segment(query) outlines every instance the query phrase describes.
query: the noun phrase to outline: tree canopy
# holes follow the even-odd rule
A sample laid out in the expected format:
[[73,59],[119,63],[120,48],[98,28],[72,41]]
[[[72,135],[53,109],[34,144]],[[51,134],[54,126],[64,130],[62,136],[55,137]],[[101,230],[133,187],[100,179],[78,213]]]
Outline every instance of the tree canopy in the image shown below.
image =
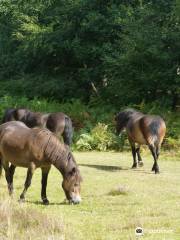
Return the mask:
[[0,5],[0,74],[1,94],[5,93],[17,95],[24,95],[30,98],[34,96],[51,98],[63,101],[74,98],[78,98],[85,102],[89,102],[96,95],[105,102],[116,105],[154,101],[159,100],[171,105],[177,104],[180,92],[180,0],[135,0],[131,1],[127,0],[118,1],[114,0],[37,0],[1,0]]

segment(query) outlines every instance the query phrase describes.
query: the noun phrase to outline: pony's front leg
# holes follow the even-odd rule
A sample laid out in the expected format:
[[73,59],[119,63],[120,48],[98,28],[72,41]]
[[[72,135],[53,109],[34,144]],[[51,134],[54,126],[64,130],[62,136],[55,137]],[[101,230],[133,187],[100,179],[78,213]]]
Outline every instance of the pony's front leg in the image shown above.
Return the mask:
[[138,159],[138,166],[142,167],[144,165],[140,154],[140,144],[136,149],[136,151]]
[[15,166],[11,164],[10,168],[9,166],[9,162],[4,161],[3,163],[3,167],[5,171],[5,175],[8,186],[9,195],[12,195],[13,191],[13,177],[15,169]]
[[43,203],[43,204],[48,205],[49,203],[48,199],[47,198],[46,192],[47,182],[48,176],[51,166],[49,166],[45,168],[41,168],[42,172],[42,178],[41,182],[42,186],[41,192],[41,196]]
[[27,190],[31,184],[31,182],[34,171],[36,168],[34,164],[35,163],[31,163],[28,169],[25,183],[24,185],[24,189],[20,196],[20,201],[23,201],[21,202],[25,201],[25,195],[27,191]]
[[133,159],[133,163],[132,168],[137,168],[138,163],[137,165],[136,155],[136,152],[135,143],[130,140],[129,141],[131,146]]
[[13,193],[13,178],[16,166],[15,167],[12,163],[9,169],[10,178],[9,187],[9,192],[11,196]]
[[3,167],[5,172],[5,176],[7,183],[9,194],[10,195],[11,195],[10,186],[10,175],[9,166],[9,162],[3,161]]

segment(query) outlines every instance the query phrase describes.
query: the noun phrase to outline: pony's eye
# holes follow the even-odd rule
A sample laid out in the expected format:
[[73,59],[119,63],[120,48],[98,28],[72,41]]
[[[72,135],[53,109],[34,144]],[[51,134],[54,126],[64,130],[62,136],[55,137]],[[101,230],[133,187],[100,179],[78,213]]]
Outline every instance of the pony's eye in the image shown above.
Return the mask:
[[71,153],[69,152],[67,157],[68,161],[71,159]]
[[79,185],[76,183],[73,185],[76,187]]

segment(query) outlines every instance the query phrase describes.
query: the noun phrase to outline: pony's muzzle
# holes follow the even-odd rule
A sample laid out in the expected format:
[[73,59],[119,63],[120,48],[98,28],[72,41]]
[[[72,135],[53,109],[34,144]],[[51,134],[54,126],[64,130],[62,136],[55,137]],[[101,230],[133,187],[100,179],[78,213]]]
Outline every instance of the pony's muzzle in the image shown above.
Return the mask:
[[70,201],[70,203],[77,204],[79,204],[82,200],[80,196],[78,195],[79,196],[74,196]]

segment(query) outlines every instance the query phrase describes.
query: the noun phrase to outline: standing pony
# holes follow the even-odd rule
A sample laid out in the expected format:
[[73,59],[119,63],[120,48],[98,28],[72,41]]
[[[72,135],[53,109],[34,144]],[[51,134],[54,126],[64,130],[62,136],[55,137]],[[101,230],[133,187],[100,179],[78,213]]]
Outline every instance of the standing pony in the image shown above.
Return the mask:
[[[144,165],[143,164],[140,154],[140,145],[147,144],[151,152],[154,159],[154,163],[152,169],[156,174],[159,173],[159,167],[157,161],[159,156],[160,150],[161,145],[165,135],[166,130],[166,126],[164,121],[161,117],[157,116],[146,115],[133,109],[128,109],[126,110],[118,113],[115,118],[116,124],[116,129],[118,136],[125,127],[128,137],[131,146],[133,158],[133,163],[132,168],[137,168],[138,163],[140,167]],[[136,153],[138,158],[138,162],[137,163],[136,157]],[[138,146],[137,149],[135,144],[135,142],[136,144],[137,142]]]
[[2,123],[15,120],[18,121],[24,122],[27,126],[31,128],[36,127],[45,127],[57,135],[62,135],[65,144],[69,146],[70,146],[72,142],[73,132],[72,122],[70,118],[65,114],[61,112],[44,114],[44,113],[37,112],[33,112],[27,109],[21,108],[17,109],[7,109],[3,117]]
[[[27,127],[24,123],[17,121],[11,121],[0,125],[0,169],[4,168],[5,172],[5,175],[7,182],[10,196],[13,192],[13,177],[16,167],[23,167],[28,168],[27,175],[24,186],[24,189],[20,196],[20,200],[24,201],[27,190],[31,184],[31,180],[34,172],[36,168],[41,168],[42,172],[42,180],[41,197],[44,205],[49,203],[46,194],[47,179],[52,164],[59,170],[62,175],[63,179],[62,186],[65,193],[66,197],[70,202],[75,203],[80,203],[81,199],[80,194],[80,186],[81,178],[79,170],[74,158],[72,154],[69,149],[69,147],[61,143],[55,135],[47,129],[37,128],[32,129]],[[11,164],[9,168],[10,162]]]

